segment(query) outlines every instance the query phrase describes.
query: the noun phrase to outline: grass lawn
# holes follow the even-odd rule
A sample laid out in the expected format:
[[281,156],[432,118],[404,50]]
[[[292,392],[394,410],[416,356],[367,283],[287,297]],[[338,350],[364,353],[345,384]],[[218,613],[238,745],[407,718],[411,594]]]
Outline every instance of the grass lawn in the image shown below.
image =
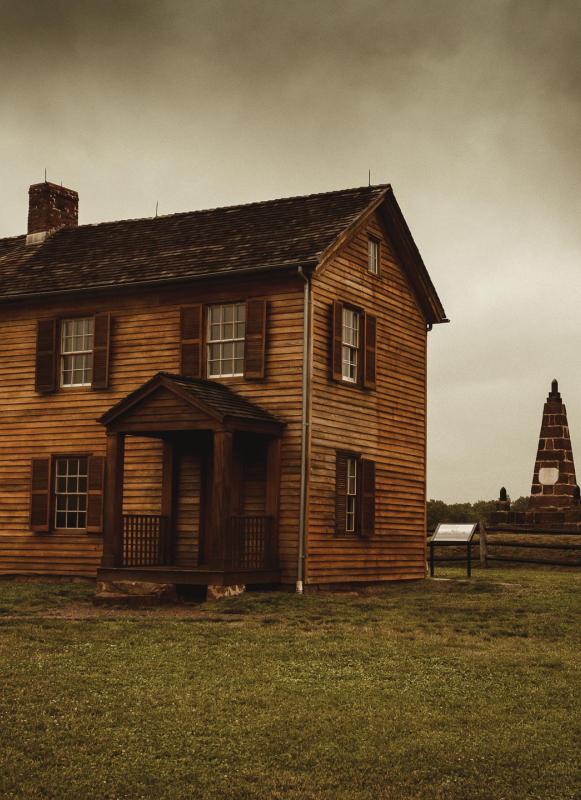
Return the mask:
[[405,798],[555,800],[579,799],[579,730],[581,690],[579,668],[580,574],[543,570],[477,570],[471,583],[461,580],[461,569],[438,572],[455,579],[392,585],[375,595],[319,595],[249,594],[210,605],[191,605],[146,611],[95,609],[90,604],[91,587],[85,584],[0,582],[0,797],[71,799],[155,798],[171,800],[277,798],[288,800]]

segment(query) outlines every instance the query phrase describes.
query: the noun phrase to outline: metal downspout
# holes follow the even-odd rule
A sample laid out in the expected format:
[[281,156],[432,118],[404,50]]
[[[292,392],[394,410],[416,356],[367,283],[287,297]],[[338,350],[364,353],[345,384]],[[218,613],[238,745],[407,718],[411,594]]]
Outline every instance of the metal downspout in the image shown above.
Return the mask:
[[306,513],[307,451],[308,427],[308,415],[310,392],[310,358],[309,335],[310,311],[310,280],[305,274],[302,266],[298,266],[298,273],[304,281],[303,328],[303,369],[302,392],[301,437],[301,464],[300,487],[299,532],[298,565],[297,572],[296,592],[302,595],[304,584]]

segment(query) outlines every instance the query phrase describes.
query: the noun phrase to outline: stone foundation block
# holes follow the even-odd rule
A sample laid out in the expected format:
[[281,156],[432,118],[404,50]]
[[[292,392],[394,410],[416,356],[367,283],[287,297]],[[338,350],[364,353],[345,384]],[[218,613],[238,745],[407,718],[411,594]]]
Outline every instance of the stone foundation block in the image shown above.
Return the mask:
[[220,585],[208,585],[207,590],[207,601],[216,601],[224,598],[237,596],[243,593],[246,589],[245,585],[230,585],[226,586]]

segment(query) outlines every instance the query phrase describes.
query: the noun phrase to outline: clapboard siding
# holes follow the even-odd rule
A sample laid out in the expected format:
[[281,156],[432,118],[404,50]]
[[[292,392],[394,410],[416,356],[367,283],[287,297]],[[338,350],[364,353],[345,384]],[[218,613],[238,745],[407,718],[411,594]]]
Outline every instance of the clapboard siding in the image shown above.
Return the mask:
[[[101,555],[101,535],[79,533],[31,534],[28,523],[30,462],[33,457],[56,454],[105,454],[105,429],[95,420],[114,404],[161,370],[180,373],[180,306],[195,303],[229,302],[254,297],[264,297],[268,287],[268,313],[265,380],[224,379],[224,383],[288,423],[283,436],[280,511],[280,554],[284,583],[296,580],[298,532],[303,305],[302,281],[297,277],[279,277],[272,275],[258,279],[229,279],[187,287],[151,291],[137,290],[7,306],[0,310],[0,531],[0,573],[95,575]],[[88,315],[100,311],[111,312],[111,343],[109,385],[108,390],[66,389],[42,396],[35,392],[35,355],[37,319]],[[159,513],[161,498],[161,442],[137,437],[127,439],[124,511],[136,513]],[[197,536],[197,508],[182,501],[178,516],[181,538],[189,531],[192,547]],[[190,463],[190,472],[182,473],[182,488],[194,488],[197,480]],[[256,481],[252,508],[258,508]]]
[[[313,279],[312,395],[311,400],[309,505],[307,583],[316,584],[420,578],[425,574],[426,323],[387,236],[377,211],[355,232],[353,236]],[[374,391],[331,381],[331,334],[330,309],[334,299],[358,307],[377,317],[377,383]],[[368,539],[335,536],[335,474],[337,449],[351,450],[376,462],[376,518],[374,535]],[[381,240],[381,273],[378,278],[367,271],[367,246],[368,234]]]

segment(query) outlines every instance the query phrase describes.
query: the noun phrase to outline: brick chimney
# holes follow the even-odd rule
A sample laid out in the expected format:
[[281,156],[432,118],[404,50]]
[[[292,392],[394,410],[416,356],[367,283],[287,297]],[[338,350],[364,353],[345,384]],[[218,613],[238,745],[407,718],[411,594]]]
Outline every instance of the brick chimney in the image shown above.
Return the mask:
[[76,227],[78,223],[78,195],[76,191],[48,182],[30,185],[29,192],[29,204],[27,244],[37,244],[43,241],[50,233],[65,227]]

